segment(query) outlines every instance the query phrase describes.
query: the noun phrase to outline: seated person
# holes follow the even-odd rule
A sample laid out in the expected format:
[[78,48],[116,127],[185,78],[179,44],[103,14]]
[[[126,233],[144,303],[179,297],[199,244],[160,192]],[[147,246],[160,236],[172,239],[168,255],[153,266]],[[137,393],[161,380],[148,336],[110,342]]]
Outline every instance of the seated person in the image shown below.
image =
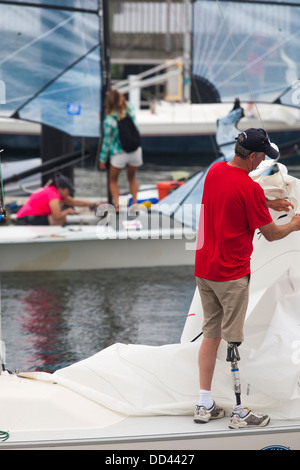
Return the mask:
[[[73,206],[84,207],[88,207],[91,209],[96,209],[97,204],[87,201],[77,200],[73,198],[74,192],[74,188],[70,179],[62,175],[58,175],[50,183],[50,184],[38,190],[32,194],[16,215],[18,224],[25,225],[64,225],[66,222],[66,216],[69,214],[75,214]],[[72,206],[62,210],[61,203],[67,206]]]

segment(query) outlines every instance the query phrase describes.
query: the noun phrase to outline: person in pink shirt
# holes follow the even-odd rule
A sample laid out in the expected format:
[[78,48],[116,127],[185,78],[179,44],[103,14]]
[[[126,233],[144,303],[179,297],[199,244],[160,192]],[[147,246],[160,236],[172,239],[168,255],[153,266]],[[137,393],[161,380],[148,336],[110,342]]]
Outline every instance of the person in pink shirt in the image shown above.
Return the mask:
[[[73,198],[74,192],[74,188],[70,179],[60,174],[59,176],[55,177],[51,184],[44,187],[31,194],[29,198],[16,215],[19,224],[24,225],[64,225],[66,222],[66,216],[69,214],[75,214],[73,207],[75,206],[88,207],[95,210],[98,205],[88,201],[77,200]],[[61,208],[62,203],[69,207],[65,209]]]

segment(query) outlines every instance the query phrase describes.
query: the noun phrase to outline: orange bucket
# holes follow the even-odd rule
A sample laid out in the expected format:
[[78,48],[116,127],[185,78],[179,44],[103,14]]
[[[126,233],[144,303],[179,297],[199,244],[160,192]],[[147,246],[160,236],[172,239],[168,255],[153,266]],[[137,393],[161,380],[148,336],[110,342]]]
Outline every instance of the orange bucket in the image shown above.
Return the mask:
[[166,181],[162,182],[158,182],[157,184],[157,188],[159,197],[159,201],[160,200],[164,198],[171,192],[184,184],[184,182],[176,181]]

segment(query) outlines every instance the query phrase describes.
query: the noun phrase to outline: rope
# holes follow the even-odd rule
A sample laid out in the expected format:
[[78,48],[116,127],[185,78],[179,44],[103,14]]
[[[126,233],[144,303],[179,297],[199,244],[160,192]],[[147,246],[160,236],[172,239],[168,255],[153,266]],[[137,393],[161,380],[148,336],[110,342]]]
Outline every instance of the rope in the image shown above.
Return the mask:
[[4,431],[0,431],[0,442],[4,442],[8,440],[10,436],[9,433],[9,432]]

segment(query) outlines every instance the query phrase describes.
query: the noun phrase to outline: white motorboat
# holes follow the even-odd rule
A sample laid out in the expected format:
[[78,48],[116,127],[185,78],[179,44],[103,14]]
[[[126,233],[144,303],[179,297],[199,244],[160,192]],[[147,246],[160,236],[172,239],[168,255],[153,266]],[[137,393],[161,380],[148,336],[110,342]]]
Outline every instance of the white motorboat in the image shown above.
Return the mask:
[[[218,154],[218,147],[216,143],[217,121],[227,115],[232,108],[233,103],[213,103],[203,104],[161,101],[156,103],[154,109],[140,109],[136,111],[137,120],[141,133],[146,161],[172,165],[205,165],[213,161]],[[279,145],[287,148],[286,153],[291,153],[290,148],[293,148],[293,142],[297,142],[300,128],[300,118],[299,109],[274,103],[256,103],[255,107],[247,114],[249,103],[245,102],[241,104],[246,115],[239,120],[239,131],[252,127],[259,128],[263,126],[267,131],[273,141]]]
[[[147,137],[202,136],[215,136],[217,129],[216,125],[217,121],[227,115],[232,108],[233,103],[213,103],[207,104],[183,103],[175,103],[164,101],[160,101],[155,104],[155,109],[145,110],[141,109],[137,110],[137,121],[143,137]],[[241,131],[250,127],[261,127],[262,120],[269,134],[288,132],[299,132],[300,126],[300,113],[299,109],[272,103],[257,103],[251,112],[251,116],[246,114],[250,103],[240,103],[245,112],[245,116],[240,120],[239,125]],[[198,148],[198,152],[202,149]]]
[[[197,204],[187,204],[186,209],[180,206],[180,201],[202,177],[203,173],[201,172],[179,188],[178,201],[168,203],[168,198],[176,193],[174,192],[159,201],[159,191],[153,188],[142,190],[138,193],[139,204],[136,213],[131,205],[131,195],[120,196],[120,214],[116,215],[113,207],[104,203],[99,206],[102,216],[108,208],[108,214],[104,219],[88,210],[79,208],[79,214],[67,216],[67,223],[64,227],[56,226],[22,226],[13,224],[0,226],[0,268],[2,272],[17,271],[54,271],[112,269],[126,267],[145,267],[187,265],[193,265],[197,231],[189,217],[197,208]],[[173,208],[179,211],[183,219],[173,218],[172,213]],[[24,198],[18,198],[13,202],[21,206]],[[11,214],[11,220],[15,222],[15,216]],[[180,184],[174,181],[174,186]]]
[[[69,224],[64,227],[54,226],[2,226],[0,232],[0,268],[2,272],[13,271],[48,271],[71,270],[86,270],[131,267],[141,267],[187,265],[193,264],[196,235],[196,231],[190,227],[184,227],[179,223],[174,223],[167,217],[161,218],[157,216],[156,223],[149,231],[148,214],[143,214],[132,220],[127,220],[127,216],[118,218],[119,228],[112,224],[108,226],[97,224],[98,219],[94,216],[90,216],[96,221],[94,225]],[[161,224],[157,225],[160,220]]]

